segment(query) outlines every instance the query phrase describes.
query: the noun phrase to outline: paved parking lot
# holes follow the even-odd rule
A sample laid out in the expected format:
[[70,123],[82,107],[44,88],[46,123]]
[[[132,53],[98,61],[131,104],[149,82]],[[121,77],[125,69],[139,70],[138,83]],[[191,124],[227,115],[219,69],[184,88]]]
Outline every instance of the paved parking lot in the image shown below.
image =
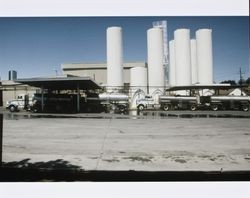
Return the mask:
[[75,165],[87,170],[147,170],[154,171],[178,170],[182,171],[189,170],[250,170],[250,125],[249,118],[218,118],[214,117],[194,118],[187,118],[151,115],[139,117],[126,115],[92,114],[94,115],[66,115],[58,117],[48,116],[36,116],[20,114],[5,114],[3,124],[3,162],[19,162],[26,159],[29,163],[46,162],[61,160],[67,162],[67,165]]

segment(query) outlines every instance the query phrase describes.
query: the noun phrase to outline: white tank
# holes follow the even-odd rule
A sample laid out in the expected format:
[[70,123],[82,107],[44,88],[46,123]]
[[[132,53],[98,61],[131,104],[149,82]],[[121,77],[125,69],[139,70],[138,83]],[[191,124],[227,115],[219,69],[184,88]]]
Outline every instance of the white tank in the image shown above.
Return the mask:
[[110,91],[117,89],[121,89],[123,86],[123,51],[122,32],[122,28],[120,27],[108,27],[106,37],[107,41],[107,90]]
[[192,80],[192,84],[194,84],[198,82],[198,78],[197,63],[196,48],[196,41],[195,39],[191,39],[190,43],[191,47],[191,72]]
[[104,101],[128,101],[129,98],[128,95],[119,93],[103,93],[99,94],[99,100]]
[[163,62],[164,64],[163,44],[163,33],[162,29],[158,28],[152,28],[147,31],[147,42],[148,62],[148,76],[149,94],[153,96],[154,95],[160,95],[164,93],[165,83],[165,78],[164,69]]
[[147,68],[143,67],[134,67],[130,69],[130,87],[132,92],[134,92],[140,89],[146,94],[147,94]]
[[178,29],[174,31],[175,49],[175,56],[176,76],[176,86],[186,86],[191,85],[191,63],[190,44],[190,30],[188,29]]
[[136,102],[139,98],[140,99],[144,98],[147,93],[147,68],[143,67],[134,67],[130,69],[130,91],[131,95],[130,108],[132,109],[136,109]]
[[198,76],[198,80],[200,84],[213,84],[213,63],[212,44],[212,30],[210,29],[201,29],[196,31],[196,36],[197,56]]
[[169,82],[170,86],[175,86],[176,84],[176,78],[175,63],[175,47],[174,40],[171,40],[169,43]]

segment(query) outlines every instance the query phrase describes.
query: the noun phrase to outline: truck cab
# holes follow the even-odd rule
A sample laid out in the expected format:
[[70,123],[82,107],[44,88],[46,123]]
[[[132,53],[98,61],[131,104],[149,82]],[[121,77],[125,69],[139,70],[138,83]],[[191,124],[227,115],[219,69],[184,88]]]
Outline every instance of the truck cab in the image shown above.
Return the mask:
[[138,110],[141,111],[145,109],[154,109],[159,107],[158,103],[157,105],[156,103],[153,97],[152,99],[152,96],[144,96],[146,97],[142,99],[138,99],[136,102],[136,105]]
[[28,94],[19,94],[17,97],[17,99],[14,99],[6,102],[6,109],[7,109],[11,112],[16,112],[22,110],[30,110],[30,107],[31,99],[30,99]]

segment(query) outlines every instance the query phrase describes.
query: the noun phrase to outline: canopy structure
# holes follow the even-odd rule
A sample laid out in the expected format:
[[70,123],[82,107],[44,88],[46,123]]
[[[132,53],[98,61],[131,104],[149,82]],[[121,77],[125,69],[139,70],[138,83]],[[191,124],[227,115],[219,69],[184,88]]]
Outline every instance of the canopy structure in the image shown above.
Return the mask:
[[19,79],[15,80],[15,82],[29,85],[35,87],[44,88],[42,89],[59,90],[77,90],[78,88],[82,90],[90,90],[101,89],[101,87],[89,77],[75,77],[71,76],[73,77],[64,77],[44,78],[31,78]]
[[206,89],[223,90],[226,90],[238,88],[245,87],[244,85],[238,85],[222,84],[205,85],[200,85],[196,84],[198,85],[182,86],[177,86],[171,87],[166,89],[166,91],[170,91],[185,90],[189,90]]
[[42,102],[41,100],[42,106],[42,112],[44,109],[44,91],[45,89],[52,90],[77,90],[77,111],[80,112],[80,90],[92,90],[101,89],[101,87],[93,80],[89,77],[81,77],[72,76],[68,77],[64,77],[44,78],[33,78],[19,79],[15,80],[15,82],[29,85],[30,86],[37,87],[41,88],[42,98]]

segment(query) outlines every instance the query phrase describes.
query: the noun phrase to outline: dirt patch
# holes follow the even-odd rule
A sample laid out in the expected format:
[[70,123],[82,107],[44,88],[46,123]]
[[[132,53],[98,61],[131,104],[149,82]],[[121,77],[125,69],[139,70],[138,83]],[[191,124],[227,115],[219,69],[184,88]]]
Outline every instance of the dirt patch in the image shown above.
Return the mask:
[[217,155],[217,157],[222,158],[227,157],[225,155],[221,154],[222,155]]
[[165,156],[167,155],[163,156],[165,159],[171,158],[172,156],[171,155]]
[[175,162],[182,163],[187,163],[187,161],[183,159],[175,159]]
[[200,155],[197,157],[202,158],[210,158],[212,156],[206,155]]
[[122,159],[128,159],[132,161],[148,162],[152,162],[152,157],[143,157],[134,156],[130,157],[126,157]]
[[115,162],[121,162],[117,159],[102,159],[102,161],[105,161],[110,163]]
[[89,159],[98,159],[98,157],[89,157]]

